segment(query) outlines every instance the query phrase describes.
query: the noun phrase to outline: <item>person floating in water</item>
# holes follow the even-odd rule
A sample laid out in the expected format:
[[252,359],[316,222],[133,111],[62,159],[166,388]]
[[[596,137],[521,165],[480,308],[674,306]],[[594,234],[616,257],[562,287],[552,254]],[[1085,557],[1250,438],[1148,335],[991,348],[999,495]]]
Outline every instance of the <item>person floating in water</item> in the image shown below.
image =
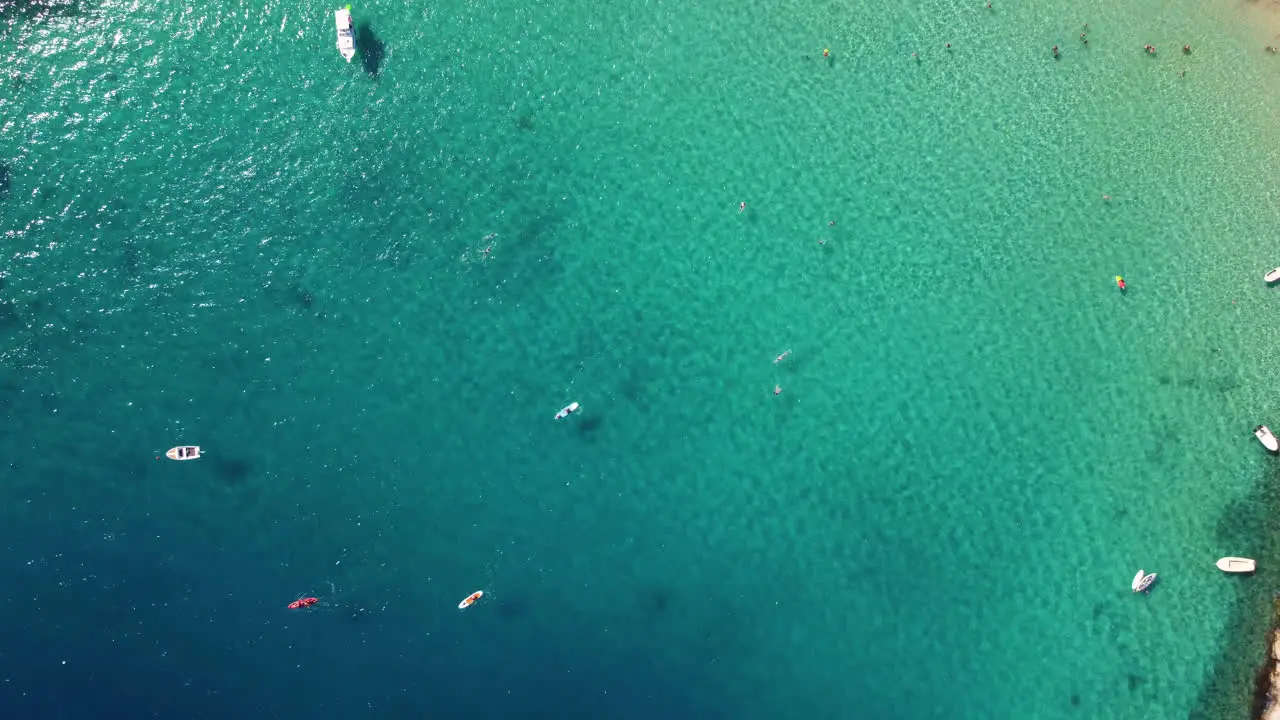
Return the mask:
[[790,355],[792,351],[788,350],[776,357],[775,360],[775,364],[779,363]]
[[746,208],[746,204],[744,200],[743,202],[740,202],[739,211],[740,213],[744,212]]
[[1058,46],[1054,45],[1052,48],[1052,52],[1054,57],[1057,58],[1059,57],[1059,50]]
[[774,391],[773,395],[777,396],[782,392],[780,385],[775,385]]
[[1119,290],[1123,292],[1127,290],[1127,286],[1125,281],[1121,275],[1116,275],[1115,280],[1116,284]]
[[829,49],[824,49],[823,52],[823,57],[829,59],[830,57],[830,53]]

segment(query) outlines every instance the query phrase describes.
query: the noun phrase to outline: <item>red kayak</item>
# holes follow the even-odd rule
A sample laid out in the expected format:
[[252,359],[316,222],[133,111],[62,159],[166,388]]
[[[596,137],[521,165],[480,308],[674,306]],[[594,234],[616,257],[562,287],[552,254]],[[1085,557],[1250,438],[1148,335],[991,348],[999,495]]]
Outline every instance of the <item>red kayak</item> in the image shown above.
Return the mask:
[[309,607],[317,603],[319,598],[313,597],[303,597],[290,603],[287,608],[293,610]]

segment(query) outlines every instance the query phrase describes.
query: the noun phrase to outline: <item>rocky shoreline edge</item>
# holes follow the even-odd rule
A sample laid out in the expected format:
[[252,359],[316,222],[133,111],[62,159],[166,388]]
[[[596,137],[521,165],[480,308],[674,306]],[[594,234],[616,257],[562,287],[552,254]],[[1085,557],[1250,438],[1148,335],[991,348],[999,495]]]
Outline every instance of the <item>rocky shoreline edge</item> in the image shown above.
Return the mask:
[[1259,669],[1256,676],[1251,717],[1257,720],[1280,720],[1280,594],[1272,600],[1272,613],[1265,660]]

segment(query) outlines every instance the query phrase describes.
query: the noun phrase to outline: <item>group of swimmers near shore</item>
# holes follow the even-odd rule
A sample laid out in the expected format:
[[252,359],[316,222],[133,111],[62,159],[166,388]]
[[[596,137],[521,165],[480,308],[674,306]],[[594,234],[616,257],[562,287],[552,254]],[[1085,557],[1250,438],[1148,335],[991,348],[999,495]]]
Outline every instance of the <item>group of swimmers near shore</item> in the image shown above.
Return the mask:
[[[1081,32],[1080,37],[1082,44],[1087,45],[1088,43],[1087,33],[1088,24],[1087,22],[1082,25],[1086,30],[1086,32]],[[1156,55],[1156,49],[1154,45],[1148,44],[1144,44],[1144,50],[1149,54]],[[1056,59],[1060,58],[1060,47],[1054,44],[1051,48],[1052,55]],[[1280,47],[1266,45],[1265,52],[1274,53],[1280,52]],[[1191,54],[1191,45],[1186,43],[1183,47],[1183,54]],[[993,6],[991,2],[987,2],[985,6],[987,10],[992,10]],[[912,52],[911,57],[919,60],[918,53]],[[952,47],[951,43],[946,43],[946,49],[950,50]],[[824,57],[829,58],[829,52],[824,50]],[[1186,71],[1182,70],[1178,74],[1184,77]]]

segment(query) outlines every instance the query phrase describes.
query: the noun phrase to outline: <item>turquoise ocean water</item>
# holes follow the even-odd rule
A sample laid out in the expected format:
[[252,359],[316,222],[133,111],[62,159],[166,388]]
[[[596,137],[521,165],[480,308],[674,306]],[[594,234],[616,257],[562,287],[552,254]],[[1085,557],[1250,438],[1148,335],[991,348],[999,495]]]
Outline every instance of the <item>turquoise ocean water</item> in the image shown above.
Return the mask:
[[[1273,530],[1280,473],[1248,432],[1259,421],[1280,425],[1278,297],[1261,276],[1279,263],[1276,59],[1260,50],[1270,32],[1231,4],[1168,3],[796,2],[373,2],[352,7],[363,55],[347,65],[334,48],[333,7],[317,3],[21,2],[0,2],[0,232],[0,391],[7,469],[0,487],[0,715],[19,718],[464,717],[1224,718],[1245,716],[1280,558]],[[1224,577],[1212,564],[1223,554],[1258,558],[1257,577]],[[189,464],[155,459],[180,442],[203,445],[209,456]],[[1150,596],[1128,591],[1138,567],[1161,576]],[[284,608],[304,594],[322,599],[308,612]],[[478,588],[485,598],[464,612],[456,603]],[[551,419],[570,400],[581,413]]]

